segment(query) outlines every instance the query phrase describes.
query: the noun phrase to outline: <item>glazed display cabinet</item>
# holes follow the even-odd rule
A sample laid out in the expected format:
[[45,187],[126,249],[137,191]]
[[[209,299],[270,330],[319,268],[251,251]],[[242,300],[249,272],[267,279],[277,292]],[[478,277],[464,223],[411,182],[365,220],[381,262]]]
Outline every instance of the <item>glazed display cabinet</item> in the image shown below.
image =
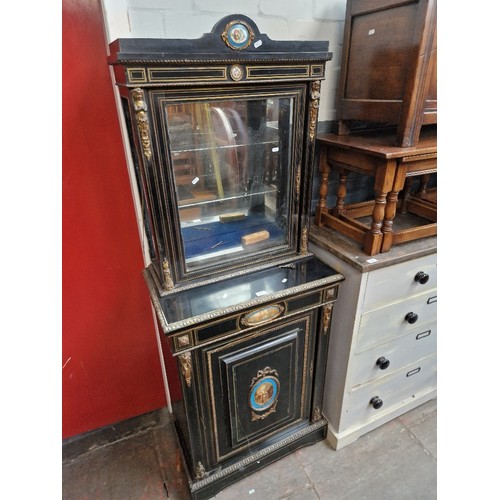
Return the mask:
[[172,413],[182,450],[193,498],[208,498],[227,485],[302,446],[324,439],[328,425],[322,413],[323,390],[332,311],[343,276],[316,258],[307,250],[313,161],[321,82],[329,59],[328,42],[272,41],[245,15],[226,16],[200,39],[119,39],[110,44],[109,62],[113,67],[128,132],[150,260],[144,274],[162,331],[160,336],[165,363],[176,363],[176,374],[167,381],[183,397],[172,401]]

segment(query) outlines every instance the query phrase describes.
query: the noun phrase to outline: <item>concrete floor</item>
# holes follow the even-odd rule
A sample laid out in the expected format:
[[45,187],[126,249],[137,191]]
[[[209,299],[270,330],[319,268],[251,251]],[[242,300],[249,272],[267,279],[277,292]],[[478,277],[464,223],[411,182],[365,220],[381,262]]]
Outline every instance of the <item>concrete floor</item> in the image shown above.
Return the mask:
[[[367,434],[341,450],[335,451],[325,441],[303,448],[225,489],[215,496],[216,500],[242,500],[246,498],[253,500],[364,500],[424,500],[437,498],[437,401],[432,400]],[[135,499],[148,500],[163,499],[188,500],[189,495],[181,464],[180,452],[177,448],[170,419],[164,409],[63,443],[62,500],[122,500]]]

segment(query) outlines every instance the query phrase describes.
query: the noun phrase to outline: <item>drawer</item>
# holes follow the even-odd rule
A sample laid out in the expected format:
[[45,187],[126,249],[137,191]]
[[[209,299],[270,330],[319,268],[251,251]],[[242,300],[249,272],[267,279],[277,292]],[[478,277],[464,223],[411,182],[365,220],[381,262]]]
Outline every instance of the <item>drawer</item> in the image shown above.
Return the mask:
[[[353,425],[359,426],[404,406],[420,395],[435,389],[437,384],[436,361],[436,355],[434,354],[413,363],[391,374],[359,387],[350,391],[346,398],[343,410],[344,415],[340,431],[341,432]],[[374,408],[376,397],[383,403],[378,409]]]
[[[437,288],[437,273],[436,254],[430,255],[370,272],[368,276],[365,295],[363,303],[363,310],[366,311],[384,304],[399,299],[403,299]],[[415,279],[418,276],[423,283]]]
[[353,356],[347,386],[354,389],[358,386],[379,378],[386,376],[396,371],[417,360],[431,355],[435,353],[437,348],[437,329],[435,321],[424,326],[420,329],[398,338],[393,341],[381,344],[369,350]]
[[437,293],[435,289],[406,300],[398,301],[362,314],[357,337],[356,353],[360,353],[381,343],[389,341],[405,335],[410,332],[422,330],[422,325],[433,323],[436,319],[437,305]]

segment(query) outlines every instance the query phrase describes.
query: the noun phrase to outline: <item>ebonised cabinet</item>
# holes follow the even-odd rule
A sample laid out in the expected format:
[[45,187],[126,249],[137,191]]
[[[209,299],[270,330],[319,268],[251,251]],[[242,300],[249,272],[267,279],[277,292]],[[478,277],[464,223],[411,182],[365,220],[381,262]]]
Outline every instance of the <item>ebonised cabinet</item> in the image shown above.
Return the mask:
[[329,58],[328,42],[272,41],[245,15],[231,15],[220,20],[210,32],[195,40],[165,39],[118,39],[110,45],[109,60],[119,89],[137,181],[141,189],[141,206],[151,261],[143,273],[162,329],[161,340],[164,363],[175,363],[177,371],[168,381],[172,394],[183,394],[179,400],[172,400],[172,412],[182,449],[193,498],[208,498],[228,484],[305,445],[325,438],[327,423],[322,414],[323,389],[332,310],[343,276],[308,252],[309,213],[320,84]]

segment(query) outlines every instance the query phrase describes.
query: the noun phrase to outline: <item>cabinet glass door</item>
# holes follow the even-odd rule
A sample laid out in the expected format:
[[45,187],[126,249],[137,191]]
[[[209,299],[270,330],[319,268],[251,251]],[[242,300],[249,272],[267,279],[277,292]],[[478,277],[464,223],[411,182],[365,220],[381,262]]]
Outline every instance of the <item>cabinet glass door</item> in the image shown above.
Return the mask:
[[289,246],[291,209],[290,188],[294,98],[289,96],[273,96],[241,100],[229,99],[168,103],[164,105],[181,236],[186,270],[192,270],[210,264]]

